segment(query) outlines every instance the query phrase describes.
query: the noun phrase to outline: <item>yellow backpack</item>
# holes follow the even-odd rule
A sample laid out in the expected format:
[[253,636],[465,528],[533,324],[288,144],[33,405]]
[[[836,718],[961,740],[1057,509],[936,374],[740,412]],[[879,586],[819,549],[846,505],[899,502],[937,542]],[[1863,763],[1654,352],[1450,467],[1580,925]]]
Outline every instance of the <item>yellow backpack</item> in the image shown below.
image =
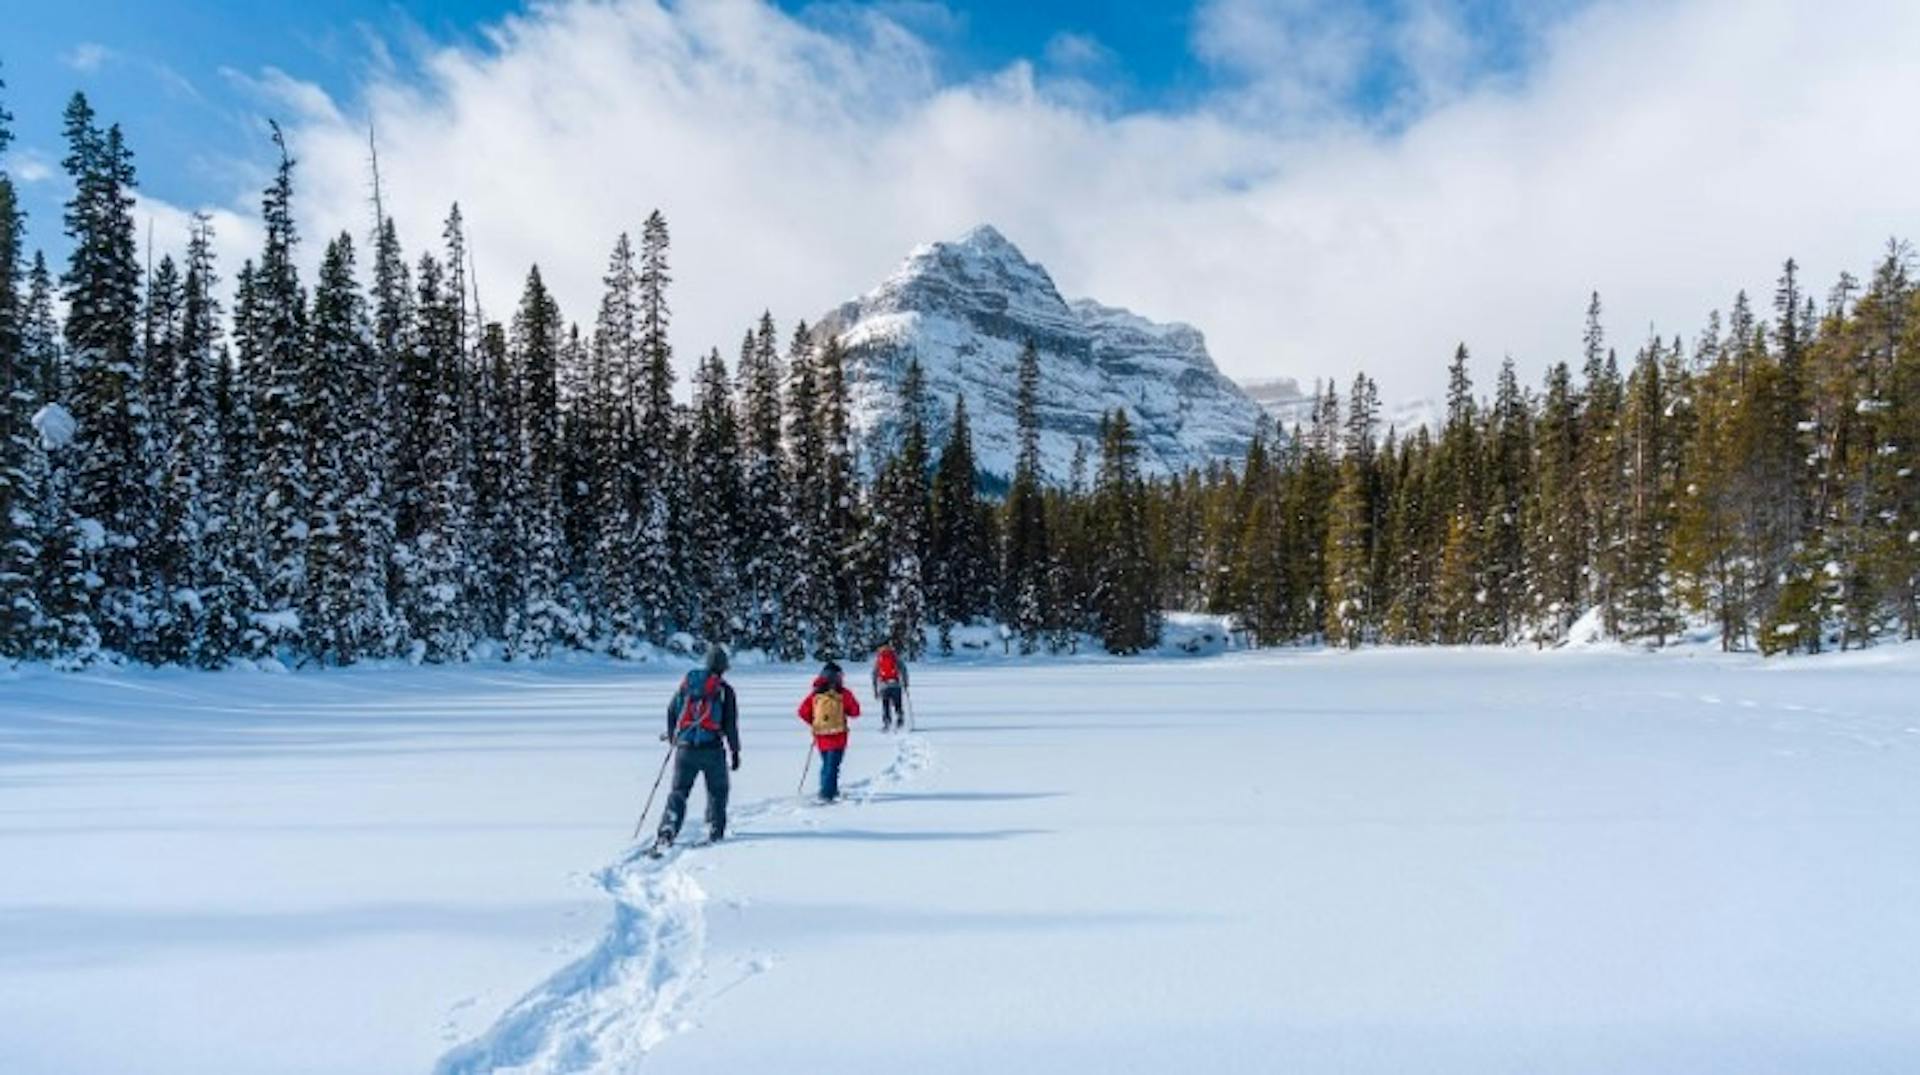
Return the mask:
[[837,690],[826,690],[814,694],[812,700],[812,730],[817,735],[835,735],[845,733],[848,728],[842,696]]

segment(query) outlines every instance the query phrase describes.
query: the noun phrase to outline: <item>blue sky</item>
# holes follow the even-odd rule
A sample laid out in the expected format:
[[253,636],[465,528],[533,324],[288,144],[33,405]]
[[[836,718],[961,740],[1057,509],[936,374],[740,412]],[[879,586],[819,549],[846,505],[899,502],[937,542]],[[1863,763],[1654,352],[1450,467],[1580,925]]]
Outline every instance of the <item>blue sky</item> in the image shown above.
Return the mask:
[[[61,109],[72,92],[84,90],[105,121],[122,123],[131,141],[144,192],[177,204],[227,197],[267,162],[262,126],[277,104],[250,82],[270,67],[349,102],[373,69],[405,75],[421,55],[448,44],[486,50],[486,27],[527,7],[518,0],[315,0],[298,4],[265,4],[236,0],[83,0],[38,5],[33,18],[15,22],[0,49],[0,70],[22,148],[43,165],[59,161]],[[778,7],[816,25],[831,26],[859,9],[884,13],[932,45],[944,78],[975,79],[1023,60],[1091,87],[1101,107],[1115,111],[1184,110],[1211,93],[1245,81],[1245,74],[1197,55],[1193,3],[988,0],[950,4],[905,0],[874,4],[780,2]],[[1462,0],[1446,4],[1480,40],[1476,61],[1484,73],[1517,73],[1525,62],[1525,10],[1503,0]],[[1374,47],[1356,77],[1338,95],[1340,105],[1356,116],[1385,122],[1409,75],[1383,47]],[[1405,5],[1395,0],[1330,5],[1366,12],[1377,36],[1390,33]],[[28,191],[28,207],[38,222],[55,221],[61,195],[56,184],[38,184]],[[41,226],[35,237],[52,250],[64,246],[56,230]]]
[[537,261],[571,317],[590,318],[608,246],[658,206],[675,228],[677,344],[682,360],[731,341],[764,308],[785,321],[811,317],[878,282],[913,245],[991,222],[1051,271],[1061,290],[1199,326],[1226,373],[1316,380],[1372,372],[1389,400],[1438,392],[1455,342],[1474,349],[1485,382],[1504,353],[1531,379],[1575,348],[1588,292],[1601,291],[1617,343],[1631,350],[1651,331],[1688,336],[1739,287],[1762,295],[1789,254],[1820,284],[1869,267],[1888,236],[1920,237],[1920,144],[1887,101],[1920,99],[1919,6],[1906,0],[1200,0],[1172,4],[934,0],[552,0],[530,9],[506,0],[315,0],[297,5],[204,0],[38,2],[0,41],[0,69],[19,140],[3,163],[23,187],[32,242],[60,256],[59,111],[76,88],[128,132],[158,248],[178,248],[189,210],[211,212],[226,273],[256,249],[258,192],[271,162],[264,120],[280,119],[300,160],[295,207],[307,237],[367,232],[366,124],[378,127],[387,198],[417,254],[452,201],[461,202],[483,281],[503,294]]

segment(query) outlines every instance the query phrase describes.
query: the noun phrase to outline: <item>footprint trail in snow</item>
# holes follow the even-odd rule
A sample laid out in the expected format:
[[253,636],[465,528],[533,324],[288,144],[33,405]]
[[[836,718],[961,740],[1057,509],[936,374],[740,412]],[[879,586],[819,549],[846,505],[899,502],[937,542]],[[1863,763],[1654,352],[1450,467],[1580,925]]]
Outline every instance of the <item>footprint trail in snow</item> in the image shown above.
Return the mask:
[[[470,1075],[506,1071],[530,1075],[637,1071],[647,1053],[674,1034],[695,1027],[694,1012],[705,998],[706,893],[680,859],[685,849],[673,849],[657,860],[637,846],[594,876],[614,904],[613,921],[592,949],[513,1004],[486,1032],[446,1053],[435,1067],[436,1075]],[[904,783],[927,769],[932,755],[919,736],[900,738],[892,761],[875,776],[849,785],[844,797],[855,803],[868,803],[877,791]],[[761,801],[733,811],[732,830],[745,832],[759,819],[794,812],[791,799]],[[759,974],[774,966],[771,957],[762,957],[748,970]],[[737,979],[711,992],[722,992],[739,984]]]

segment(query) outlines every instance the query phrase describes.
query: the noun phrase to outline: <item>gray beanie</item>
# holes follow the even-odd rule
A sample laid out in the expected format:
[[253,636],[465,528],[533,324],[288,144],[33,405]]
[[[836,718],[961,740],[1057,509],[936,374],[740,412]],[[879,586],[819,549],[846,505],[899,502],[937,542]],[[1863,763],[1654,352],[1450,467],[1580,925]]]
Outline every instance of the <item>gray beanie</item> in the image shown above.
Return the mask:
[[705,657],[705,665],[707,670],[715,674],[724,674],[729,668],[729,657],[724,647],[717,643],[709,643]]

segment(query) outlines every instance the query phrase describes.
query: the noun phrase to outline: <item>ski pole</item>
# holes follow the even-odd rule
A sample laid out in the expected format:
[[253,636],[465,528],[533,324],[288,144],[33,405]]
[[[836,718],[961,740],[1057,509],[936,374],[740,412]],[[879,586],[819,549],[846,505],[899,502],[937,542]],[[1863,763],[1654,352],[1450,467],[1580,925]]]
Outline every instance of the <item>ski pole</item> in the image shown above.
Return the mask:
[[814,744],[810,737],[807,752],[806,759],[797,789],[796,795],[803,795],[807,777],[810,771],[812,758],[814,754]]
[[677,749],[677,743],[670,742],[668,751],[663,759],[662,765],[637,821],[632,838],[637,840],[644,826],[645,819],[650,812],[652,804],[669,765]]

